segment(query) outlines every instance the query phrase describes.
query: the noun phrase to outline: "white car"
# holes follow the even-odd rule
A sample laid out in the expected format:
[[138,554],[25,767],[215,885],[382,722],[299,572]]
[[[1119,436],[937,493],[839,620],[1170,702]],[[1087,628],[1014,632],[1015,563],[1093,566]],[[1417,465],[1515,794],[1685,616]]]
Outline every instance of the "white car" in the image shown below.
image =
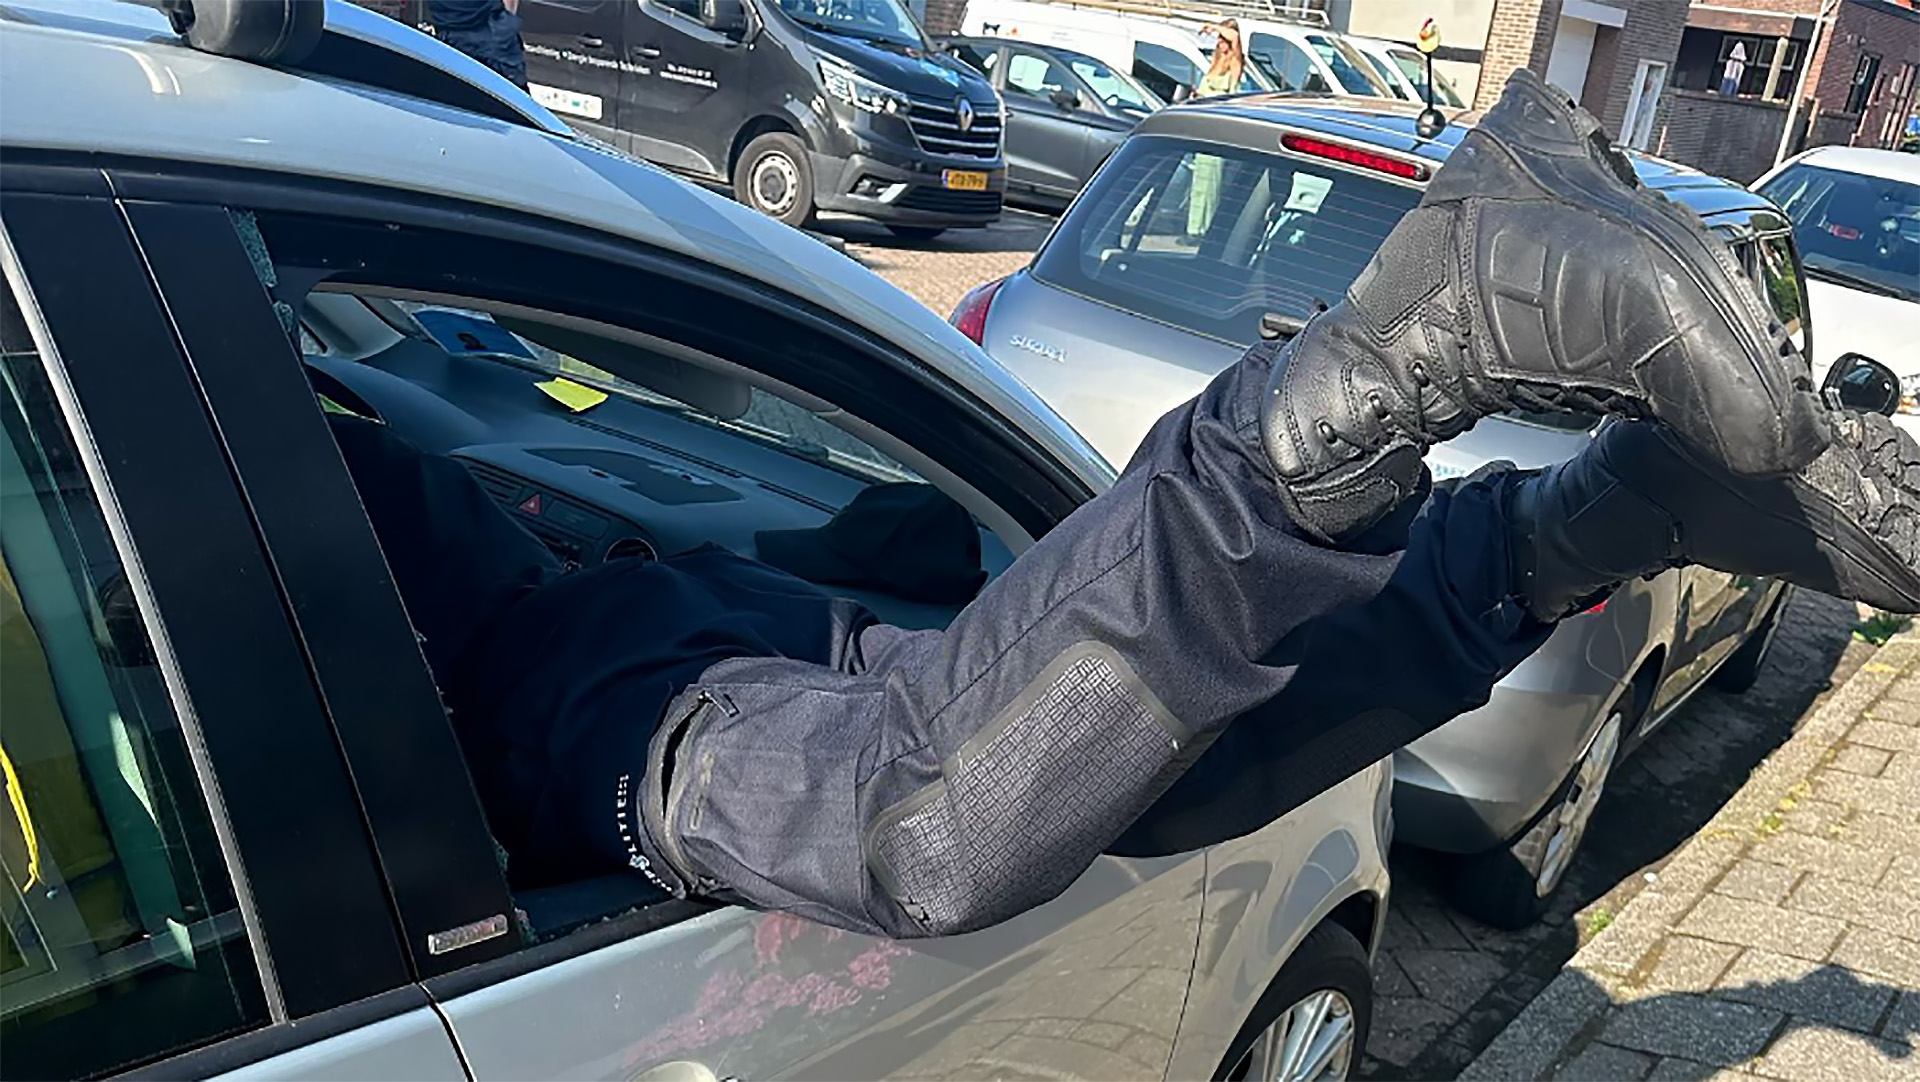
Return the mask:
[[[445,45],[373,13],[330,2],[319,47],[263,64],[189,46],[155,6],[94,0],[7,0],[0,10],[0,758],[0,1033],[6,1078],[94,1077],[144,1068],[161,1077],[488,1079],[1067,1078],[1346,1077],[1363,1047],[1373,999],[1367,957],[1385,925],[1389,767],[1373,765],[1261,830],[1203,851],[1147,860],[1102,858],[1062,896],[988,930],[904,944],[842,933],[789,915],[670,899],[632,872],[558,883],[527,879],[518,840],[498,846],[376,536],[323,415],[336,406],[462,464],[518,522],[564,558],[587,566],[718,544],[752,556],[759,529],[817,525],[877,480],[924,480],[972,511],[992,571],[1113,481],[1103,460],[1029,389],[918,302],[804,233],[576,136],[518,89]],[[192,32],[218,35],[224,18],[314,11],[307,4],[201,3]],[[954,612],[883,593],[866,598],[890,622],[930,628]],[[254,46],[298,38],[254,23]]]
[[[1371,62],[1376,75],[1403,100],[1426,102],[1428,71],[1425,57],[1412,45],[1383,39],[1345,35],[1344,40]],[[1467,105],[1447,78],[1437,71],[1433,73],[1433,105],[1449,109],[1466,109]]]
[[[997,37],[1068,49],[1092,57],[1127,72],[1166,102],[1180,101],[1191,95],[1210,64],[1213,37],[1201,32],[1200,26],[1158,17],[1034,0],[970,0],[962,17],[961,32],[964,36]],[[1244,91],[1270,90],[1276,88],[1254,65],[1246,67],[1240,89]]]
[[1753,188],[1779,206],[1792,221],[1807,280],[1807,309],[1818,332],[1812,343],[1814,375],[1818,380],[1835,361],[1854,353],[1887,364],[1902,380],[1902,406],[1896,420],[1920,435],[1920,156],[1885,150],[1821,146],[1788,159],[1757,181]]

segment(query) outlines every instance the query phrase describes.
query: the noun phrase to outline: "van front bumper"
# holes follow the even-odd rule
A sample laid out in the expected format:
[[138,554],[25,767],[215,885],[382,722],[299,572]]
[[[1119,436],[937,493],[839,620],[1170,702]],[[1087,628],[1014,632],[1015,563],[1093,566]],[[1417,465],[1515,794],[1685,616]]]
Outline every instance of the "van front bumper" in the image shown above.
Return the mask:
[[[928,158],[880,152],[871,147],[842,158],[816,153],[810,154],[815,183],[815,203],[820,210],[853,214],[890,224],[945,228],[982,227],[998,219],[1004,197],[1006,172],[1002,160]],[[948,171],[985,174],[985,190],[969,190],[946,187],[945,178]]]

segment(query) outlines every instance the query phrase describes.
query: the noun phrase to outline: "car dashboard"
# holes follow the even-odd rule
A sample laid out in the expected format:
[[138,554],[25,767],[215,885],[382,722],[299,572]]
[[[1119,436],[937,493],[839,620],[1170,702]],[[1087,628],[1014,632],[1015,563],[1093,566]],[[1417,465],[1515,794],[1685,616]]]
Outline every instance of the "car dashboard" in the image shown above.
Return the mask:
[[[591,567],[615,559],[660,559],[713,543],[753,559],[757,531],[819,527],[867,485],[892,478],[863,475],[836,466],[824,448],[765,429],[761,439],[702,418],[663,399],[657,406],[615,395],[578,410],[541,388],[554,374],[484,352],[453,353],[429,338],[410,336],[369,356],[353,360],[311,352],[304,356],[317,389],[353,412],[369,413],[418,447],[459,460],[502,509],[571,567]],[[959,607],[927,604],[877,591],[820,584],[829,593],[858,600],[885,622],[914,629],[944,627]],[[982,566],[993,576],[1012,562],[1011,551],[991,532],[981,528]]]

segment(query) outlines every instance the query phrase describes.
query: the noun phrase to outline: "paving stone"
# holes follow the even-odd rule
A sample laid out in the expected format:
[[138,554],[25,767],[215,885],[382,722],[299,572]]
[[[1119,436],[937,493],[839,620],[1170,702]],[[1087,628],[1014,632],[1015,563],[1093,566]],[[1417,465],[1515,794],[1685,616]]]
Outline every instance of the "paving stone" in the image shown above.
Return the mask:
[[1828,765],[1830,769],[1865,776],[1879,776],[1893,756],[1893,752],[1879,748],[1860,745],[1850,745],[1841,748]]
[[1769,905],[1710,894],[1701,900],[1678,927],[1680,932],[1716,941],[1766,949],[1779,953],[1822,960],[1840,937],[1845,926],[1839,921],[1817,915],[1781,910]]
[[1655,1057],[1595,1042],[1590,1045],[1553,1076],[1559,1082],[1635,1082],[1646,1077],[1655,1062]]
[[1920,751],[1920,727],[1912,723],[1897,724],[1870,716],[1858,723],[1846,734],[1849,744],[1868,746],[1893,751]]
[[[1876,883],[1892,860],[1891,853],[1870,851],[1841,840],[1816,838],[1803,835],[1782,833],[1765,839],[1754,846],[1749,854],[1753,859],[1808,871],[1816,871],[1866,883]],[[1823,789],[1829,783],[1885,784],[1880,780],[1830,773],[1823,778]]]
[[1471,943],[1457,929],[1445,907],[1437,903],[1416,905],[1406,908],[1404,914],[1408,922],[1420,933],[1425,945],[1439,950],[1464,951],[1472,949]]
[[1610,1009],[1611,1002],[1606,991],[1586,975],[1566,968],[1459,1074],[1461,1082],[1543,1078],[1573,1038]]
[[1837,839],[1870,851],[1891,853],[1897,858],[1915,849],[1916,840],[1920,840],[1920,822],[1913,816],[1890,815],[1868,810],[1861,810],[1849,818]]
[[1429,1047],[1443,1031],[1458,1020],[1458,1014],[1426,999],[1415,998],[1407,999],[1379,997],[1376,1001],[1374,1022],[1366,1050],[1369,1055],[1399,1067],[1407,1067]]
[[1907,853],[1896,856],[1881,883],[1882,888],[1890,892],[1912,899],[1920,900],[1920,853]]
[[1896,780],[1884,778],[1866,778],[1830,772],[1821,777],[1818,791],[1823,798],[1886,812],[1910,814],[1920,809],[1920,788]]
[[1823,1028],[1790,1025],[1761,1058],[1748,1067],[1754,1074],[1796,1082],[1878,1082],[1912,1078],[1914,1067],[1906,1047],[1864,1036]]
[[1880,1034],[1881,1038],[1897,1043],[1904,1043],[1920,1054],[1920,991],[1910,991],[1902,993],[1894,1010],[1890,1013]]
[[1799,1018],[1832,1024],[1865,1033],[1871,1032],[1893,999],[1895,990],[1870,978],[1865,981],[1842,967],[1750,949],[1726,972],[1716,996],[1778,1009]]
[[1399,952],[1397,959],[1421,996],[1457,1012],[1463,1012],[1471,1006],[1508,972],[1506,967],[1492,957],[1476,952],[1419,950]]
[[1377,996],[1410,997],[1419,994],[1396,960],[1398,952],[1382,952],[1377,956],[1374,968],[1374,991]]
[[1117,1052],[1104,1049],[1081,1041],[1048,1039],[1016,1034],[990,1049],[979,1051],[965,1073],[966,1077],[1077,1077],[1127,1079],[1141,1076],[1140,1065]]
[[1787,893],[1802,872],[1784,865],[1748,860],[1744,860],[1733,866],[1713,889],[1715,893],[1747,900],[1771,904],[1779,902]]
[[1888,764],[1878,773],[1881,778],[1912,787],[1920,787],[1920,752],[1892,752]]
[[1663,1057],[1658,1060],[1648,1078],[1648,1082],[1735,1082],[1751,1077],[1741,1073],[1679,1057]]
[[1660,945],[1658,960],[1649,971],[1645,984],[1651,992],[1703,992],[1712,988],[1743,948],[1738,946],[1673,934]]
[[1866,976],[1888,981],[1897,987],[1911,989],[1920,988],[1920,945],[1873,929],[1857,928],[1849,930],[1832,953],[1831,961]]
[[1911,940],[1920,940],[1920,901],[1905,894],[1815,874],[1807,876],[1785,903],[1792,909],[1836,918],[1852,924],[1876,929]]
[[[1906,676],[1897,680],[1883,692],[1882,703],[1892,701],[1910,703],[1920,703],[1920,679],[1913,676]],[[1875,704],[1877,709],[1880,704]]]
[[1851,813],[1847,807],[1836,802],[1817,799],[1803,800],[1784,820],[1783,826],[1787,831],[1827,838],[1839,838],[1845,835],[1845,825]]
[[1085,1023],[1067,1019],[1039,1018],[1030,1021],[1020,1028],[1020,1032],[1035,1036],[1053,1038],[1066,1038],[1072,1036],[1074,1030]]
[[1868,715],[1872,719],[1889,723],[1910,726],[1920,726],[1920,704],[1894,701],[1883,701],[1870,708]]
[[1607,1043],[1654,1054],[1682,1056],[1725,1066],[1739,1065],[1759,1053],[1781,1018],[1779,1012],[1744,1004],[1679,994],[1638,1001],[1621,1007],[1608,1020],[1599,1037]]

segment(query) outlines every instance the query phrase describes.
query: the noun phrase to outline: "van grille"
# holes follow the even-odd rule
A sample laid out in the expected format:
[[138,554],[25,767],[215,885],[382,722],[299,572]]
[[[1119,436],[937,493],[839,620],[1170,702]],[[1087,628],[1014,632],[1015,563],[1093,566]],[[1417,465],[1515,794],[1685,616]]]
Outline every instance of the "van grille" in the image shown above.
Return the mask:
[[959,215],[991,216],[1000,213],[1002,205],[1002,193],[997,191],[978,192],[949,190],[936,187],[916,186],[910,188],[892,204],[903,209]]
[[1001,151],[1002,122],[995,108],[976,106],[970,126],[963,132],[959,120],[959,113],[954,102],[938,103],[915,98],[911,104],[907,119],[919,145],[928,152],[941,155],[990,159],[998,157]]

